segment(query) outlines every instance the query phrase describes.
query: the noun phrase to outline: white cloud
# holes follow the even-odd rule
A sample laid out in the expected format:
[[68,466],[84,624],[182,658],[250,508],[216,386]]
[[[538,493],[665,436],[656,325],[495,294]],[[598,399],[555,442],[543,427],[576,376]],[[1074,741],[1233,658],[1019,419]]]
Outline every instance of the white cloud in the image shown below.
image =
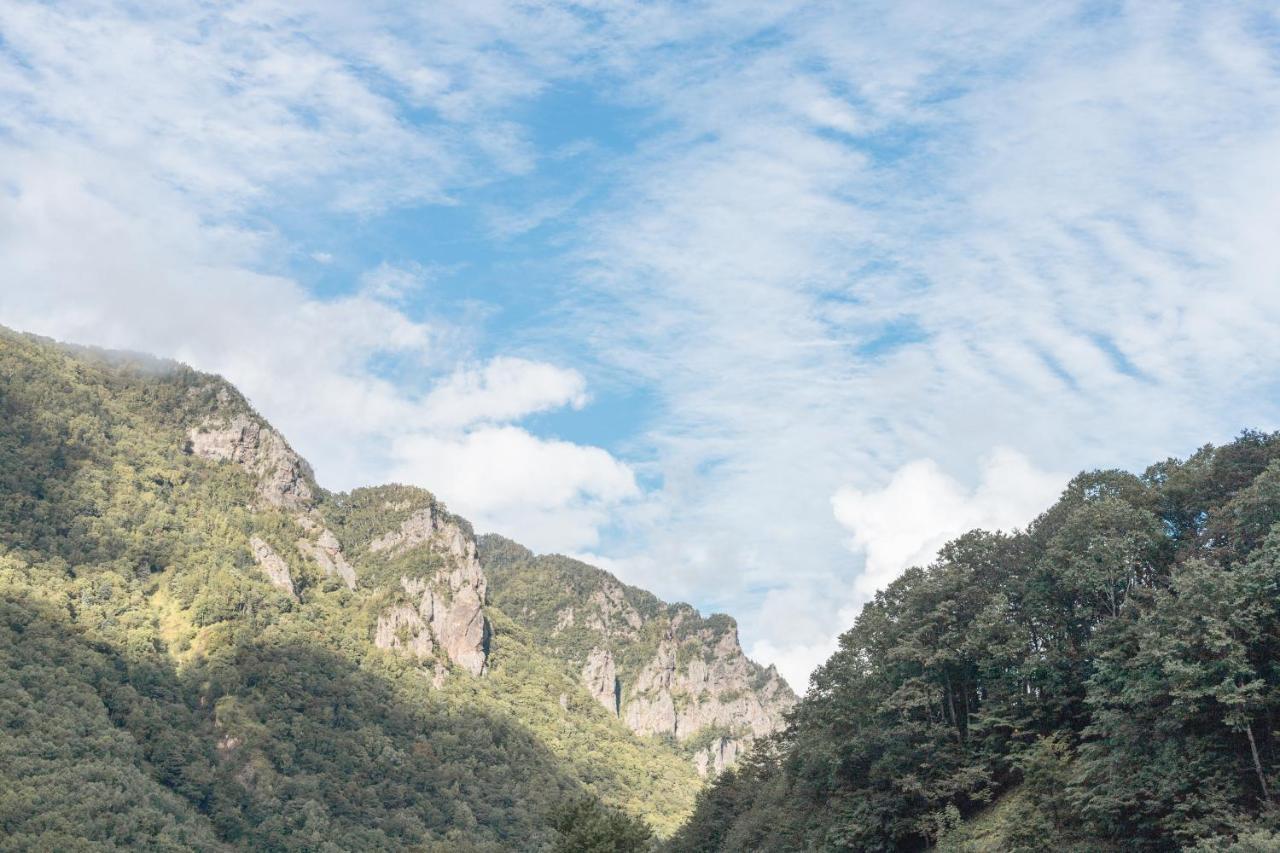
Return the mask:
[[360,280],[361,291],[373,297],[393,303],[400,302],[408,295],[420,289],[427,280],[427,271],[419,263],[393,264],[385,261],[361,275]]
[[[595,212],[581,236],[582,280],[616,301],[595,300],[581,319],[606,359],[654,384],[667,416],[651,430],[647,473],[663,480],[663,512],[617,556],[655,555],[651,584],[666,595],[690,595],[739,615],[747,642],[783,660],[848,627],[849,608],[911,559],[923,559],[938,538],[862,513],[856,520],[874,565],[839,548],[845,532],[815,496],[871,496],[894,474],[929,482],[931,524],[1004,523],[999,500],[1035,513],[1033,477],[1021,503],[1009,468],[975,469],[992,446],[1015,446],[1037,471],[1137,465],[1227,438],[1244,426],[1280,426],[1274,392],[1280,360],[1280,253],[1265,235],[1280,196],[1280,169],[1268,152],[1280,144],[1280,72],[1273,61],[1275,10],[1249,3],[1154,7],[1134,4],[1097,17],[1076,5],[872,3],[850,16],[822,4],[795,15],[780,7],[762,51],[692,50],[694,60],[645,67],[625,85],[673,128],[632,160],[614,206]],[[781,586],[810,603],[783,611],[767,608],[761,590]],[[683,561],[681,542],[701,540],[712,557],[706,564]],[[936,460],[936,470],[899,468],[918,457]],[[762,24],[748,12],[736,26]]]
[[749,647],[748,654],[754,659],[773,664],[797,694],[803,694],[807,688],[810,676],[817,667],[823,663],[837,650],[838,644],[835,637],[812,643],[790,643],[776,644],[768,640],[758,641]]
[[[407,447],[420,470],[448,472],[439,479],[414,481],[475,508],[476,480],[486,481],[489,499],[507,508],[536,481],[550,485],[535,503],[542,516],[518,522],[510,534],[537,533],[558,507],[558,542],[592,542],[611,505],[635,491],[629,470],[603,450],[539,438],[507,425],[535,412],[586,403],[586,381],[580,373],[528,358],[501,355],[481,363],[467,345],[471,332],[433,318],[411,317],[400,308],[437,268],[413,261],[380,264],[346,294],[322,298],[272,269],[278,257],[298,254],[266,223],[281,208],[336,218],[443,201],[463,188],[530,167],[521,131],[501,117],[507,103],[537,92],[559,59],[554,45],[576,33],[573,16],[511,7],[427,10],[394,20],[373,5],[357,11],[320,3],[283,6],[252,0],[229,7],[177,4],[8,3],[0,7],[0,260],[7,272],[0,288],[0,322],[67,340],[165,354],[229,377],[313,461],[324,485],[340,489],[413,473],[396,449]],[[528,35],[530,51],[494,47],[510,30]],[[312,252],[312,261],[330,264],[329,252]]]
[[[1280,75],[1274,61],[1275,9],[1266,4],[1127,5],[1101,16],[1075,4],[875,2],[858,6],[728,2],[610,6],[507,3],[343,5],[252,0],[234,6],[7,2],[0,10],[0,322],[73,339],[180,355],[235,379],[316,463],[327,484],[352,486],[399,470],[531,545],[605,554],[636,583],[736,614],[747,645],[783,663],[793,680],[846,627],[859,598],[956,523],[992,523],[1029,511],[1040,472],[1143,463],[1252,427],[1278,425],[1280,250],[1272,232],[1280,207]],[[471,345],[475,331],[400,311],[434,259],[399,259],[345,297],[320,299],[276,271],[272,259],[299,253],[269,226],[278,210],[367,215],[405,205],[466,204],[471,190],[554,158],[516,118],[559,83],[586,87],[644,119],[594,180],[503,206],[488,194],[478,210],[497,238],[555,232],[543,246],[564,283],[517,338],[538,348],[484,346],[501,357],[486,365]],[[624,458],[537,438],[514,425],[524,415],[583,403],[586,370],[654,401]],[[870,494],[927,507],[931,533],[876,517]],[[867,555],[850,553],[829,499],[853,497],[844,511]],[[1017,447],[1027,464],[1023,482],[1010,462],[978,462],[996,446]],[[660,487],[642,495],[631,472]]]
[[586,381],[580,373],[549,364],[508,357],[497,357],[478,367],[460,369],[434,387],[421,406],[425,420],[434,427],[453,428],[484,422],[510,422],[531,414],[565,407],[580,408],[587,403]]
[[857,599],[866,600],[912,565],[927,566],[944,543],[972,529],[1013,531],[1022,528],[1055,500],[1069,478],[1037,470],[1021,453],[1001,447],[983,461],[978,485],[971,490],[949,475],[932,459],[915,460],[900,467],[882,489],[865,490],[843,487],[830,499],[836,519],[853,534],[849,546],[865,557],[865,567],[853,589]]
[[406,482],[430,483],[450,500],[451,508],[464,514],[482,529],[514,532],[534,550],[575,551],[596,545],[595,528],[606,522],[610,509],[639,495],[632,471],[603,450],[560,441],[538,439],[516,426],[478,428],[458,438],[416,434],[399,437],[392,448],[396,461],[391,477]]

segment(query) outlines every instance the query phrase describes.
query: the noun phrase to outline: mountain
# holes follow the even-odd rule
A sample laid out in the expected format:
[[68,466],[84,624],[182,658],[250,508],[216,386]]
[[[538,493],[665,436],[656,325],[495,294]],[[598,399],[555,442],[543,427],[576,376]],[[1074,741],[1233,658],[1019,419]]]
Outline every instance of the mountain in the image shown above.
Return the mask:
[[6,849],[541,850],[563,842],[563,815],[578,815],[637,834],[641,819],[662,836],[688,816],[703,775],[722,769],[754,738],[776,730],[794,697],[781,678],[743,656],[732,620],[665,603],[592,567],[558,556],[537,556],[498,536],[477,540],[470,525],[424,489],[395,484],[332,494],[319,485],[308,463],[225,381],[172,362],[75,347],[0,329],[0,772],[0,847]]
[[605,571],[559,555],[536,556],[518,544],[492,534],[480,539],[481,558],[491,583],[493,602],[529,628],[538,646],[581,675],[582,684],[608,714],[619,719],[636,735],[663,737],[691,757],[701,776],[722,771],[758,737],[769,734],[782,727],[784,713],[796,703],[795,695],[773,667],[763,668],[742,654],[734,619],[720,614],[704,619],[687,604],[667,605],[644,590],[622,584]]
[[1189,850],[1246,853],[1280,850],[1280,472],[1280,434],[1247,432],[1231,443],[1153,465],[1139,476],[1120,471],[1083,472],[1027,530],[1008,534],[974,531],[948,544],[928,567],[910,569],[867,604],[782,731],[700,793],[695,814],[669,845],[677,853],[752,850],[1139,851]]

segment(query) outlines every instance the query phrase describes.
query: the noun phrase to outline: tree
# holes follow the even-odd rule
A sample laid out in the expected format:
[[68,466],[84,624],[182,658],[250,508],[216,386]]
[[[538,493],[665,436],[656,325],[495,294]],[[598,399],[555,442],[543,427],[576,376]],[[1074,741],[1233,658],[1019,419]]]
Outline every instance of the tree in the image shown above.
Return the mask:
[[552,849],[558,853],[638,853],[651,849],[654,835],[642,819],[633,817],[618,809],[604,804],[597,797],[585,795],[561,804],[554,809],[550,818],[550,826],[557,833]]

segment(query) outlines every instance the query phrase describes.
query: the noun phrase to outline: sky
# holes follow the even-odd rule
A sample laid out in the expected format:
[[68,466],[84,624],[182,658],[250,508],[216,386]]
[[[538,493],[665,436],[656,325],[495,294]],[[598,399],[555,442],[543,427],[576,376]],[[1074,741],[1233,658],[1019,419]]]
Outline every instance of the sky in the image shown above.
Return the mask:
[[799,690],[874,591],[966,529],[1025,527],[1079,469],[1134,469],[1252,429],[1280,428],[1280,13],[1274,3],[1026,2],[505,2],[105,2],[0,0],[0,324],[75,342],[151,352],[227,376],[288,438],[330,490],[397,480],[427,487],[484,531],[501,532],[539,551],[578,555],[664,597],[736,616],[747,652],[778,667]]

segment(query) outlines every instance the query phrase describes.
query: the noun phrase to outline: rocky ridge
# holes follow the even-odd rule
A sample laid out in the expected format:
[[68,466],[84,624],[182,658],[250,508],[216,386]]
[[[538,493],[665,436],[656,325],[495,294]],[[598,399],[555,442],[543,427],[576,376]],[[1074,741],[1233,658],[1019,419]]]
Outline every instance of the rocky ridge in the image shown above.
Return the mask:
[[[493,630],[486,609],[491,582],[469,523],[449,513],[427,491],[390,485],[331,496],[316,485],[310,466],[277,433],[225,387],[218,392],[216,410],[187,431],[187,451],[210,462],[236,464],[253,479],[255,511],[278,511],[289,519],[296,562],[373,599],[375,614],[369,636],[374,646],[419,662],[439,687],[453,668],[481,677],[487,672]],[[702,617],[687,604],[666,605],[644,591],[625,586],[602,570],[556,557],[539,557],[499,537],[485,537],[488,555],[505,555],[486,567],[505,581],[515,573],[513,562],[534,573],[533,584],[502,609],[527,626],[563,660],[585,691],[605,712],[639,737],[660,737],[679,744],[702,775],[716,773],[733,762],[753,739],[777,730],[796,697],[773,668],[763,668],[746,658],[740,646],[734,621],[725,616]],[[254,535],[247,546],[267,582],[294,598],[305,594],[306,578],[291,570],[288,546]]]
[[[240,465],[254,477],[259,501],[268,506],[287,509],[306,509],[312,506],[314,499],[314,477],[308,465],[295,453],[278,433],[260,420],[247,413],[240,412],[225,418],[210,417],[188,431],[189,450],[197,456],[214,461],[229,461]],[[233,399],[226,388],[219,390],[219,403],[230,406]]]
[[[0,529],[0,583],[7,595],[0,621],[0,650],[9,672],[30,662],[36,676],[17,697],[26,718],[57,722],[16,732],[22,754],[44,763],[53,743],[60,753],[57,775],[24,774],[26,785],[16,789],[23,826],[41,834],[55,823],[70,833],[35,845],[40,850],[129,845],[164,823],[174,840],[192,842],[191,827],[204,820],[211,840],[268,850],[303,823],[313,845],[347,849],[509,849],[542,849],[552,842],[544,820],[551,806],[581,789],[646,820],[663,836],[673,831],[692,807],[699,784],[695,765],[673,740],[637,736],[587,692],[580,673],[549,652],[522,622],[491,603],[472,528],[420,488],[392,485],[334,493],[320,487],[300,454],[226,381],[172,362],[64,345],[0,329]],[[92,814],[117,814],[117,804],[139,814],[105,828],[70,811],[50,823],[50,790],[68,807],[99,794],[86,780],[112,778],[107,806],[95,804]],[[635,621],[617,601],[582,616],[634,634]],[[614,669],[629,672],[625,654]]]
[[[475,540],[469,526],[445,512],[426,491],[412,490],[416,509],[394,529],[382,531],[366,542],[349,543],[368,560],[379,564],[393,556],[402,573],[392,592],[394,600],[379,613],[372,635],[376,646],[434,663],[434,681],[442,683],[449,663],[477,676],[485,673],[490,629],[484,610],[487,584],[477,558]],[[355,562],[326,518],[327,496],[316,486],[311,468],[278,433],[246,408],[226,387],[216,394],[221,413],[204,419],[187,431],[187,451],[211,462],[236,464],[253,478],[257,509],[281,511],[289,515],[297,534],[293,544],[299,556],[354,591],[361,585]],[[272,585],[296,597],[298,590],[288,564],[275,547],[257,535],[248,542],[254,560]],[[399,513],[405,506],[388,504],[384,509]]]
[[734,620],[721,615],[704,618],[686,604],[667,605],[645,591],[625,586],[603,570],[560,556],[537,556],[513,542],[495,535],[481,538],[481,555],[497,605],[529,625],[543,642],[579,674],[582,687],[605,710],[638,735],[668,738],[682,745],[702,775],[717,773],[732,762],[754,739],[779,729],[797,697],[773,667],[764,668],[748,659],[741,649]]
[[420,658],[430,656],[437,644],[452,662],[476,676],[485,672],[491,631],[484,609],[488,583],[478,561],[474,537],[455,520],[433,504],[415,512],[396,529],[374,539],[367,548],[372,553],[405,554],[421,548],[444,560],[444,566],[427,576],[400,576],[399,584],[407,600],[391,607],[379,617],[375,638],[377,647],[391,649],[406,648]]

